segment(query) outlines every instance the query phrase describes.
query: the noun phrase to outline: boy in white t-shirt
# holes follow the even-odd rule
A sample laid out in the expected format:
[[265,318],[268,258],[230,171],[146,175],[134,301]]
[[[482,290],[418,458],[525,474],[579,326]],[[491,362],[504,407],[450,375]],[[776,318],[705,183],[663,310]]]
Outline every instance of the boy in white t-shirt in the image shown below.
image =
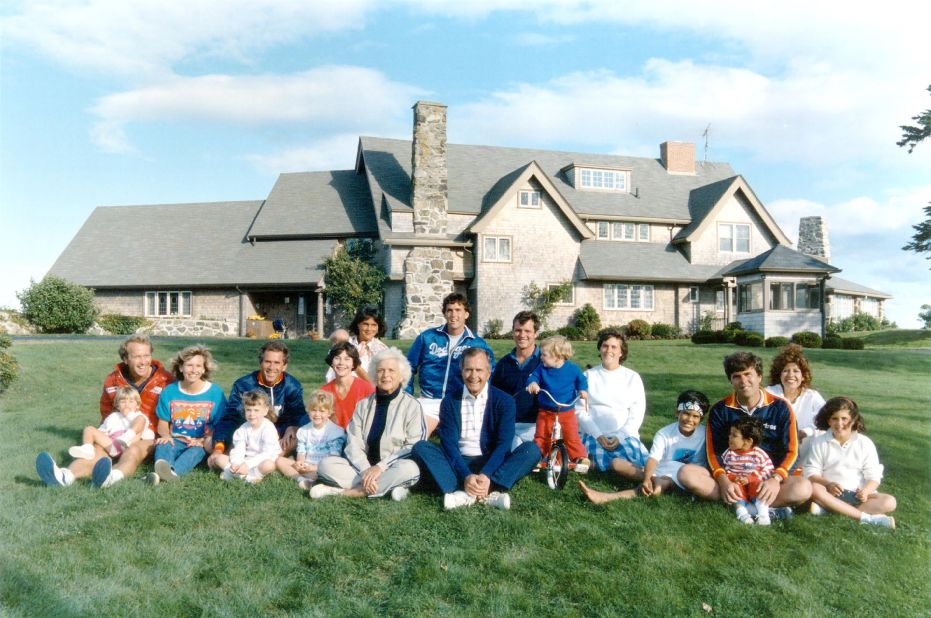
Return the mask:
[[334,415],[335,399],[331,392],[316,389],[308,398],[307,407],[309,422],[301,427],[296,434],[297,444],[296,459],[278,457],[277,468],[283,475],[296,481],[301,489],[309,490],[317,479],[317,466],[323,458],[331,455],[341,456],[346,440],[346,431],[330,419]]
[[655,433],[644,471],[644,482],[635,488],[616,492],[604,492],[593,490],[580,481],[580,487],[587,498],[597,505],[620,499],[632,499],[639,495],[648,496],[660,495],[676,487],[682,487],[677,480],[678,471],[685,463],[705,464],[705,433],[700,421],[710,408],[710,404],[705,394],[695,390],[686,390],[677,397],[677,422],[669,424]]

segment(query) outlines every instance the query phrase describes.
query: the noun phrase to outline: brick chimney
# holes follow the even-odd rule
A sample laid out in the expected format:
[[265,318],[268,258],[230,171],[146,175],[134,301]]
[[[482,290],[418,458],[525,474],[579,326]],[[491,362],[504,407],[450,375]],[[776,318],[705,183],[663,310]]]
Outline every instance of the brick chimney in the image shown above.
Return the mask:
[[660,152],[661,160],[668,173],[675,174],[695,174],[695,147],[694,143],[668,141],[660,144]]
[[799,226],[799,233],[797,247],[799,252],[823,259],[825,261],[830,262],[830,247],[827,226],[824,220],[821,216],[800,217]]
[[446,106],[439,103],[419,101],[413,107],[414,116],[412,150],[412,173],[411,202],[413,209],[413,222],[415,234],[430,236],[445,236],[447,231],[448,183],[446,125]]

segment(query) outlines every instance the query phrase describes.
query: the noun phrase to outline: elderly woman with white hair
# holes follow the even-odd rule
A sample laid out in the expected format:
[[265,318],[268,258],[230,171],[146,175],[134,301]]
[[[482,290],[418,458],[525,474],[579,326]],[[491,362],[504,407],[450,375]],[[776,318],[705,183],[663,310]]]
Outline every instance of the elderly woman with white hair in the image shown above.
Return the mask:
[[377,392],[358,402],[347,429],[347,441],[342,457],[331,456],[322,460],[318,467],[318,477],[322,482],[311,488],[310,497],[316,499],[334,495],[377,498],[389,494],[396,502],[405,499],[409,492],[408,488],[419,480],[419,467],[410,457],[412,446],[427,436],[423,414],[418,400],[404,390],[412,375],[409,362],[401,351],[392,347],[377,353],[372,362]]

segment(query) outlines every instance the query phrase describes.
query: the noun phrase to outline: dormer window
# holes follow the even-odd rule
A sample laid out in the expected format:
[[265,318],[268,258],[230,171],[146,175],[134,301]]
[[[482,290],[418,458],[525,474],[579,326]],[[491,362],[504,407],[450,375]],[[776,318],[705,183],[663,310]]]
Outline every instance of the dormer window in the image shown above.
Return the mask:
[[613,240],[632,241],[649,242],[650,238],[650,224],[618,221],[596,221],[594,225],[594,230],[598,238],[604,240]]
[[607,168],[572,164],[563,169],[569,181],[576,190],[618,192],[627,193],[630,185],[630,169]]

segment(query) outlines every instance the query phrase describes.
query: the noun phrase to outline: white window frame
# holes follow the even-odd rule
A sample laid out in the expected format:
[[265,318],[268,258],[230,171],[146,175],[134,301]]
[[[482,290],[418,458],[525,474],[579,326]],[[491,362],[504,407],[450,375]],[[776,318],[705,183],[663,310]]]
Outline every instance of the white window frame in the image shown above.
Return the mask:
[[[482,237],[482,244],[481,248],[482,254],[482,261],[490,263],[511,263],[513,258],[513,242],[511,236],[493,235],[486,235]],[[490,242],[494,244],[494,256],[489,257],[487,250]],[[508,247],[506,259],[501,257],[501,248],[505,243]]]
[[610,238],[611,230],[612,226],[611,222],[605,221],[596,221],[596,232],[598,239],[604,239],[606,240]]
[[690,286],[688,295],[687,302],[692,303],[699,303],[700,299],[700,291],[698,286]]
[[[542,209],[542,199],[541,192],[532,190],[524,190],[519,191],[518,200],[518,208],[538,209]],[[527,203],[523,203],[526,196]]]
[[645,223],[638,224],[637,236],[637,240],[641,242],[650,242],[650,225]]
[[[573,284],[569,290],[570,300],[568,301],[559,302],[553,303],[557,306],[575,306],[575,288]],[[559,283],[547,283],[547,289],[548,289],[562,285]]]
[[629,185],[629,171],[589,167],[579,167],[577,170],[578,188],[582,190],[627,193]]
[[[193,296],[191,291],[170,290],[168,291],[159,290],[157,291],[146,291],[144,294],[144,313],[146,317],[192,317],[192,300]],[[171,303],[173,296],[177,307],[175,312],[171,312]],[[164,313],[160,310],[162,297],[164,300],[166,309]]]
[[652,284],[611,283],[603,285],[603,310],[624,310],[629,311],[652,312],[655,308],[655,290]]
[[715,309],[716,313],[723,313],[725,309],[726,299],[726,294],[724,290],[715,290]]
[[[727,223],[719,222],[717,229],[718,249],[719,253],[751,254],[751,235],[750,224],[746,223]],[[746,238],[738,238],[738,230],[746,230]],[[746,250],[738,249],[738,243],[742,241],[746,241]],[[727,239],[729,248],[722,247],[722,241]],[[728,235],[722,234],[722,230],[728,230]]]

